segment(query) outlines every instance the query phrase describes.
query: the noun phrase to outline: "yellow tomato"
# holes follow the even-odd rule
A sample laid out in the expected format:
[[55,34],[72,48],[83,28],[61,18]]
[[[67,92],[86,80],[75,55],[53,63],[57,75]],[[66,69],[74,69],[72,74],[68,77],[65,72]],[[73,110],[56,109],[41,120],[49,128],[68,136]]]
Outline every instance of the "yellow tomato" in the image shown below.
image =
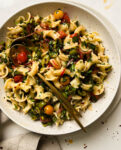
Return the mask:
[[56,10],[54,13],[54,18],[57,20],[62,19],[64,14],[62,10]]
[[50,115],[52,115],[54,110],[53,108],[54,107],[50,105],[46,105],[44,108],[44,110],[45,114]]

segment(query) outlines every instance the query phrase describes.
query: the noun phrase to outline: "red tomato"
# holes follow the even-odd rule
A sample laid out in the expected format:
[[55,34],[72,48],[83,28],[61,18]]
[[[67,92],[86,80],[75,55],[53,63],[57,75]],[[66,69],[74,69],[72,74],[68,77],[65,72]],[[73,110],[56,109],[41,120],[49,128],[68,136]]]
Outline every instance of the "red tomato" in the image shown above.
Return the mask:
[[23,78],[23,76],[21,75],[17,75],[15,76],[14,77],[14,82],[19,83],[17,82],[22,82]]
[[49,62],[47,66],[50,67],[52,67],[52,64]]
[[58,33],[60,34],[60,38],[64,38],[68,35],[63,31],[59,31]]
[[17,55],[18,64],[19,62],[21,64],[26,62],[27,60],[27,56],[26,52],[23,51],[21,52]]
[[70,19],[67,13],[65,12],[62,19],[62,22],[70,23]]
[[78,34],[76,33],[72,34],[69,36],[72,38],[78,36]]

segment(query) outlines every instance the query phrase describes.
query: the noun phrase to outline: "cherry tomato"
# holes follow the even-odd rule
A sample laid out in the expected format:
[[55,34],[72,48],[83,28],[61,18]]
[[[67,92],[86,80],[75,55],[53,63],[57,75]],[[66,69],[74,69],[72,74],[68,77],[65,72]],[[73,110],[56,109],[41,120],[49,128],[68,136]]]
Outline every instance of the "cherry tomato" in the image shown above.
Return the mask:
[[69,36],[72,38],[78,36],[78,34],[76,33],[72,34]]
[[64,14],[62,10],[56,10],[54,13],[54,18],[57,20],[62,19]]
[[22,82],[23,78],[23,76],[21,75],[17,75],[15,76],[14,77],[14,82],[19,83],[17,82]]
[[64,22],[69,23],[70,23],[70,19],[67,13],[65,12],[62,19],[63,24]]
[[50,115],[52,115],[54,110],[53,106],[49,105],[46,105],[44,108],[44,110],[45,114]]
[[62,39],[66,37],[67,35],[64,31],[60,31],[58,32],[60,35],[61,40]]
[[21,52],[17,55],[18,64],[19,62],[21,64],[26,62],[27,60],[27,56],[26,52],[23,51]]
[[20,44],[15,44],[15,46],[12,46],[11,49],[10,53],[10,57],[15,66],[18,66],[24,62],[28,61],[27,60],[27,56],[29,55],[29,52],[24,45]]
[[52,67],[52,64],[49,62],[47,66],[50,67]]

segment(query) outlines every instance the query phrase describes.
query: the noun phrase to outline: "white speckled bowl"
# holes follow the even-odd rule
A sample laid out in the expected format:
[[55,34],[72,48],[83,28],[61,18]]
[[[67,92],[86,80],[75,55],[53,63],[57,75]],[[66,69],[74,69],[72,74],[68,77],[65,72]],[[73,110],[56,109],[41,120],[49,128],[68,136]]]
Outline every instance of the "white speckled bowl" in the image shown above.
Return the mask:
[[[92,105],[92,110],[88,110],[83,114],[83,118],[80,118],[81,121],[85,127],[86,127],[91,124],[96,120],[105,112],[112,102],[115,96],[118,89],[120,78],[120,59],[118,50],[110,34],[111,31],[104,26],[103,21],[96,17],[93,13],[79,5],[71,3],[72,2],[54,2],[50,1],[52,2],[43,2],[39,4],[26,8],[22,10],[13,16],[4,24],[0,30],[0,37],[4,36],[5,38],[6,31],[6,27],[14,25],[14,21],[17,17],[21,15],[25,15],[28,11],[32,13],[34,15],[38,14],[42,16],[45,16],[51,13],[55,10],[59,8],[61,8],[68,12],[71,19],[77,17],[77,18],[80,22],[82,24],[89,30],[87,31],[95,31],[99,32],[101,38],[102,38],[104,45],[106,48],[106,54],[109,56],[110,60],[110,64],[112,64],[113,68],[112,72],[109,75],[105,82],[105,93],[103,97],[96,103]],[[4,113],[12,120],[16,123],[25,128],[34,132],[42,134],[54,135],[58,135],[65,134],[80,130],[79,126],[74,122],[76,121],[69,121],[65,122],[62,126],[58,127],[54,126],[50,127],[43,127],[39,121],[36,122],[31,120],[31,118],[27,115],[25,115],[19,112],[12,110],[11,105],[5,101],[4,102],[3,96],[4,98],[5,93],[3,88],[4,84],[3,80],[0,80],[1,87],[0,94],[1,95],[0,102],[0,106]],[[2,40],[4,40],[0,38],[0,42]]]

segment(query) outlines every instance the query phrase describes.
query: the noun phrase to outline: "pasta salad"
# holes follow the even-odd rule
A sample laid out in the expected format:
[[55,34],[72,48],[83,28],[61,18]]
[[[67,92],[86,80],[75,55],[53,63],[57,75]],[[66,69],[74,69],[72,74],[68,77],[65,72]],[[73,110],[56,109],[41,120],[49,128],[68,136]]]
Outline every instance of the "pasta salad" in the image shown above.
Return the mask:
[[[101,40],[96,32],[88,32],[84,25],[80,24],[79,21],[70,19],[68,14],[60,9],[57,9],[54,13],[49,15],[45,17],[40,17],[39,15],[33,16],[29,13],[27,13],[27,17],[19,16],[15,21],[15,27],[8,27],[6,42],[0,42],[0,78],[4,79],[5,83],[4,88],[6,93],[6,97],[7,101],[11,103],[13,108],[14,109],[30,115],[33,120],[40,120],[43,125],[46,126],[54,124],[58,125],[62,125],[66,121],[72,119],[69,113],[63,108],[62,103],[43,82],[37,74],[40,73],[59,90],[71,105],[79,112],[85,112],[92,102],[96,102],[104,92],[104,81],[110,71],[111,71],[112,67],[109,63],[109,58],[105,54],[105,49]],[[10,49],[14,40],[23,37],[28,36],[28,40],[26,42],[22,42],[16,46],[16,53],[14,56],[14,60],[11,59]],[[24,46],[20,45],[23,44]]]

